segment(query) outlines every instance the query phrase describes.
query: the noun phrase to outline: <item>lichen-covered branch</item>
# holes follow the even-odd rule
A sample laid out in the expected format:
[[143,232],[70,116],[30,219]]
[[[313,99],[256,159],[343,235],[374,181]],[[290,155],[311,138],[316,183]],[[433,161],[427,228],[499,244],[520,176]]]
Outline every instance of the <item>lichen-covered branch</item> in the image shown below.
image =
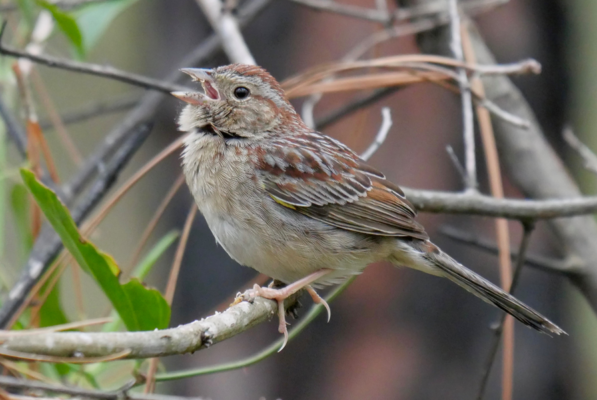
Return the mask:
[[[22,355],[25,359],[27,355],[43,355],[53,357],[71,357],[82,361],[89,357],[103,357],[125,352],[129,353],[124,357],[133,359],[158,357],[195,352],[234,336],[274,316],[277,311],[276,302],[257,297],[252,304],[244,301],[210,317],[173,328],[163,330],[134,332],[110,332],[104,333],[60,332],[37,335],[12,336],[0,345],[0,355]],[[4,339],[0,333],[0,342]]]

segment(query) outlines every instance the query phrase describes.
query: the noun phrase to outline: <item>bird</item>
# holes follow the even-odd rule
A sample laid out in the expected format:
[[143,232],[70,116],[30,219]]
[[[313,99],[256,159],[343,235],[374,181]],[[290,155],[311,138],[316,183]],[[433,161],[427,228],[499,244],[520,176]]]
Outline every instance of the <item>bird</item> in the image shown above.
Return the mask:
[[370,165],[344,144],[307,126],[287,99],[281,86],[274,77],[263,68],[255,65],[232,64],[211,69],[187,68],[180,70],[202,86],[203,91],[178,91],[171,94],[186,103],[177,120],[180,131],[188,133],[182,154],[182,169],[193,197],[217,242],[238,263],[252,268],[286,285],[281,288],[255,286],[246,294],[250,298],[261,297],[278,301],[279,333],[284,334],[283,348],[289,340],[283,300],[304,288],[316,302],[325,306],[330,317],[330,307],[314,289],[340,283],[361,272],[371,263],[385,261],[449,279],[474,295],[510,314],[525,325],[543,333],[566,334],[561,328],[519,300],[455,260],[431,242],[423,226],[416,219],[416,211],[399,186],[389,181],[382,172]]

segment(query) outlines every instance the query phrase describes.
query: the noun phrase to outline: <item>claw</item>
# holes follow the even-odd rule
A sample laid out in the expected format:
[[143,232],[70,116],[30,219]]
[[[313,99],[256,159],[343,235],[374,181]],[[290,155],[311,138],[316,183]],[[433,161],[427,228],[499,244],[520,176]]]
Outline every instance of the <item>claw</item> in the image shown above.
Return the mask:
[[326,308],[328,313],[328,322],[331,315],[330,309],[326,302],[308,285],[325,275],[329,274],[332,270],[322,269],[283,288],[279,289],[275,289],[271,287],[261,287],[255,283],[252,289],[246,291],[242,296],[243,300],[251,301],[256,297],[260,297],[277,301],[278,307],[279,326],[278,327],[279,332],[284,334],[284,340],[279,352],[285,347],[289,339],[289,334],[285,317],[286,311],[284,305],[284,300],[301,289],[306,287],[315,302],[319,304],[323,304]]
[[288,341],[289,337],[286,320],[285,319],[285,315],[284,300],[278,300],[278,307],[279,325],[278,329],[280,334],[281,332],[284,336],[284,340],[282,345],[278,351],[279,352],[281,352],[285,347]]
[[310,295],[311,296],[314,303],[323,305],[326,309],[328,318],[327,319],[328,324],[331,318],[331,310],[327,302],[321,297],[318,294],[309,284],[306,288],[307,291]]

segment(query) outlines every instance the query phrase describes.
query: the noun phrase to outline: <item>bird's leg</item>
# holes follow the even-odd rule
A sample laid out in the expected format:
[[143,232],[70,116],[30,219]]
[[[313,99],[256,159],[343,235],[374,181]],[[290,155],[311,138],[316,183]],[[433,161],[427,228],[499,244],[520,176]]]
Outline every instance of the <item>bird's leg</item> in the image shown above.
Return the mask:
[[321,297],[319,295],[309,284],[306,288],[307,292],[309,293],[312,298],[313,302],[317,304],[321,304],[326,308],[328,317],[327,322],[329,322],[331,318],[331,310],[327,302]]
[[[245,293],[245,298],[251,299],[256,297],[260,297],[268,299],[276,300],[278,304],[279,328],[278,327],[279,332],[284,334],[284,342],[279,351],[281,351],[285,346],[288,340],[288,333],[285,315],[284,300],[295,293],[304,288],[308,290],[315,302],[323,302],[327,306],[324,300],[319,297],[309,285],[325,275],[326,275],[333,271],[329,269],[322,269],[282,288],[278,289],[267,287],[260,287],[259,285],[255,284],[253,288]],[[311,292],[313,292],[318,299],[317,301]],[[329,307],[327,307],[329,313]]]

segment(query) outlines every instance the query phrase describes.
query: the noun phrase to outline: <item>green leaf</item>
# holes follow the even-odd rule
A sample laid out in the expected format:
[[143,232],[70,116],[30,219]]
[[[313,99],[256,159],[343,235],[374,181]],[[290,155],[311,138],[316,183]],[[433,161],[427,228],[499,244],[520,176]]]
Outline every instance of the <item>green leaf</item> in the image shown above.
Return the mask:
[[[169,232],[159,240],[144,258],[135,268],[132,273],[131,276],[140,280],[143,281],[155,263],[176,240],[179,236],[179,232],[175,230]],[[110,332],[117,331],[122,322],[118,317],[114,311],[110,315],[112,321],[102,326],[102,332]]]
[[60,237],[64,245],[75,259],[77,263],[91,274],[113,305],[129,331],[143,330],[162,329],[168,326],[170,315],[170,307],[158,290],[145,288],[135,277],[128,284],[121,285],[117,275],[118,268],[112,258],[99,250],[91,243],[82,238],[73,220],[65,206],[61,203],[55,193],[39,182],[31,171],[22,168],[21,173],[23,180],[48,220]]
[[78,24],[74,17],[63,11],[57,6],[50,3],[45,0],[37,0],[36,3],[41,7],[49,11],[52,15],[58,27],[69,40],[73,46],[77,55],[81,58],[85,55],[85,49],[83,45],[83,37]]
[[[170,308],[160,292],[156,290],[148,290],[137,278],[133,278],[122,286],[123,290],[136,313],[138,317],[138,330],[152,330],[156,328],[162,329],[167,327],[170,319]],[[139,318],[150,314],[154,318]],[[155,322],[158,321],[159,325],[157,327]]]
[[84,47],[87,52],[96,44],[111,23],[119,14],[138,0],[120,0],[118,1],[108,1],[91,4],[80,9],[72,13],[77,22],[82,34]]
[[131,275],[143,281],[154,265],[157,261],[165,252],[179,237],[179,232],[176,230],[172,230],[160,239],[143,259],[138,264],[134,269]]

